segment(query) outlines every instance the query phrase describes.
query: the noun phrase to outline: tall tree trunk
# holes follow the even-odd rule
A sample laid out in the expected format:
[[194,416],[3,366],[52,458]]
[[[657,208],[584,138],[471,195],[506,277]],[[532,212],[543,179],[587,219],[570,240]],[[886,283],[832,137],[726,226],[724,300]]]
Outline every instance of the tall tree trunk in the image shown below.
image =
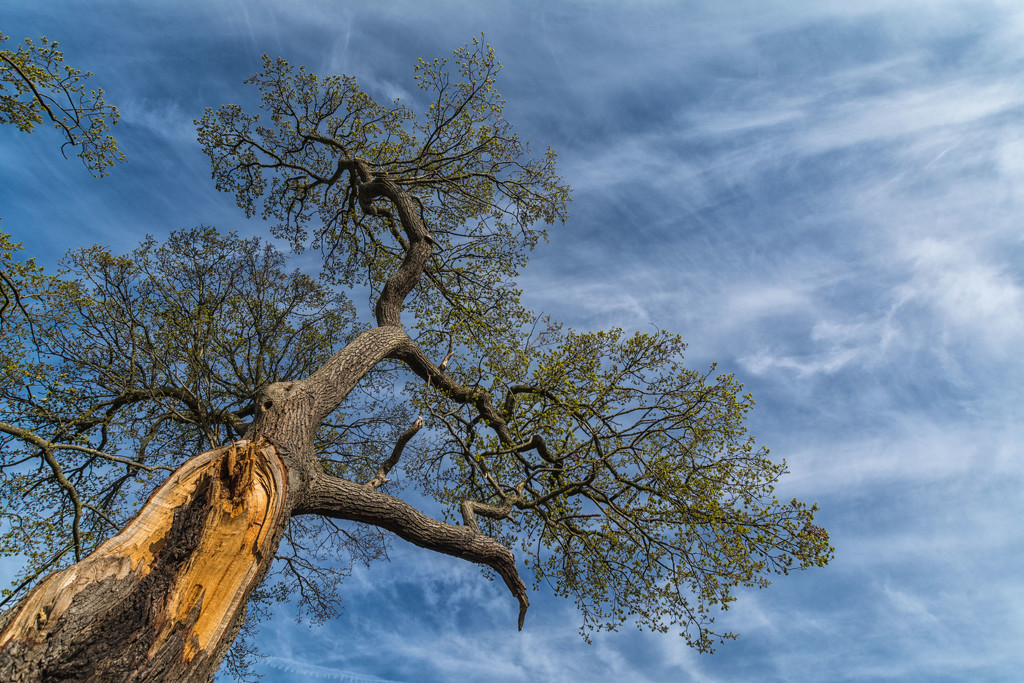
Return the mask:
[[[135,519],[81,562],[45,578],[15,607],[0,617],[0,681],[206,681],[215,672],[244,620],[247,600],[269,569],[290,515],[303,502],[311,483],[325,476],[316,460],[312,444],[318,426],[370,369],[408,337],[399,327],[383,327],[364,332],[305,380],[274,383],[262,389],[256,400],[255,415],[244,440],[191,458],[157,489]],[[363,497],[391,498],[367,486]]]
[[0,621],[0,681],[206,681],[214,674],[245,616],[248,595],[259,585],[272,561],[290,511],[287,471],[278,451],[266,440],[244,441],[191,458],[154,492],[142,510],[123,530],[78,564],[48,576]]
[[[481,532],[473,519],[474,511],[494,517],[496,508],[464,505],[465,525],[452,525],[428,517],[403,501],[377,490],[394,462],[389,461],[372,481],[360,484],[326,474],[315,457],[313,443],[317,427],[371,368],[390,355],[397,355],[432,377],[441,374],[422,354],[399,326],[389,325],[365,331],[305,380],[273,383],[261,390],[245,440],[191,458],[156,490],[137,517],[85,559],[44,579],[15,607],[0,617],[0,681],[16,683],[32,681],[206,681],[214,674],[244,620],[247,600],[269,569],[290,516],[312,514],[375,525],[419,546],[493,568],[519,603],[520,630],[529,602],[511,551]],[[404,442],[400,442],[392,458],[396,460]]]

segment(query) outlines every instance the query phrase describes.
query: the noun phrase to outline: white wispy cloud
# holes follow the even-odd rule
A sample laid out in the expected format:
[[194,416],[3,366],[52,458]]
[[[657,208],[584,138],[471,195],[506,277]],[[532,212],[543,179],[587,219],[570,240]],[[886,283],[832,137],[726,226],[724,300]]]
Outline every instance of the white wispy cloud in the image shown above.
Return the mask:
[[311,664],[307,662],[275,656],[266,656],[261,663],[272,668],[294,675],[296,681],[314,679],[336,680],[345,683],[399,683],[385,678]]
[[932,138],[943,129],[955,129],[982,124],[986,118],[1020,108],[1024,103],[1024,91],[1017,82],[1005,80],[994,83],[978,83],[973,79],[963,79],[865,97],[852,98],[833,106],[813,106],[818,109],[812,125],[800,128],[785,146],[794,154],[820,154],[857,145],[886,143],[921,136]]
[[1024,287],[1019,279],[1002,263],[983,260],[974,250],[971,237],[966,235],[957,243],[932,239],[923,239],[906,246],[903,253],[909,261],[913,273],[911,279],[896,289],[899,303],[922,302],[931,307],[939,318],[943,333],[956,335],[987,347],[1001,356],[1015,352],[1024,339]]
[[196,139],[197,135],[193,120],[201,116],[202,111],[185,112],[177,102],[149,100],[130,97],[119,100],[119,109],[121,116],[121,123],[140,127],[151,135],[164,140],[168,143],[186,148],[197,147]]

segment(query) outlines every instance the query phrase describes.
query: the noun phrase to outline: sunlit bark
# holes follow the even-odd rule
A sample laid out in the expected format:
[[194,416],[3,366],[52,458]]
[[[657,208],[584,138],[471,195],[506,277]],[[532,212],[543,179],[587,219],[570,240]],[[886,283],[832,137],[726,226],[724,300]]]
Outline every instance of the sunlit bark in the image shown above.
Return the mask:
[[228,447],[211,451],[189,460],[159,488],[129,525],[82,561],[45,579],[13,609],[5,614],[0,635],[0,679],[7,681],[84,680],[138,681],[147,680],[204,681],[215,671],[245,616],[246,600],[269,568],[287,516],[289,494],[285,466],[272,445],[265,441],[242,441]]

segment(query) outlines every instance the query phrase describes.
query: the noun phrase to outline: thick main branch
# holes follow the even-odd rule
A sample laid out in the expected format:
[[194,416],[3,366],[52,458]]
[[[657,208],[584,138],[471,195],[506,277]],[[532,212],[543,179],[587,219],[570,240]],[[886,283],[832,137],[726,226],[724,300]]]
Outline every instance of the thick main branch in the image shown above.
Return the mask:
[[514,440],[506,420],[497,410],[489,393],[479,388],[467,388],[457,382],[440,367],[435,364],[417,344],[411,340],[397,346],[390,357],[401,361],[416,374],[456,402],[475,406],[480,415],[495,432],[503,444],[513,444]]
[[500,575],[520,606],[518,626],[522,628],[529,603],[525,585],[518,573],[512,552],[499,542],[469,527],[451,525],[428,517],[404,501],[376,490],[373,487],[322,474],[313,481],[307,494],[296,508],[293,514],[312,514],[370,524],[391,531],[401,538],[418,546],[490,567]]
[[[370,181],[361,183],[358,188],[358,197],[362,210],[369,215],[385,215],[393,220],[395,216],[388,210],[373,205],[375,199],[385,198],[392,204],[397,214],[397,219],[408,240],[402,264],[386,281],[375,308],[375,315],[380,326],[401,325],[401,312],[405,299],[417,284],[436,243],[421,219],[414,199],[407,191],[385,175],[372,176]],[[370,174],[368,163],[360,162],[360,175]]]

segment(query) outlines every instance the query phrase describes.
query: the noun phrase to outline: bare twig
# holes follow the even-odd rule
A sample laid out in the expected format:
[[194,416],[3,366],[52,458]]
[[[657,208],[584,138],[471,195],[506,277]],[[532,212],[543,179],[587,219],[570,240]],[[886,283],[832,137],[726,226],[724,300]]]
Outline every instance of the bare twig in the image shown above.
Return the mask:
[[392,454],[379,468],[377,474],[366,484],[376,489],[388,481],[387,476],[390,471],[397,463],[406,445],[417,432],[423,427],[424,423],[422,417],[417,417],[413,425],[400,436],[393,450]]

